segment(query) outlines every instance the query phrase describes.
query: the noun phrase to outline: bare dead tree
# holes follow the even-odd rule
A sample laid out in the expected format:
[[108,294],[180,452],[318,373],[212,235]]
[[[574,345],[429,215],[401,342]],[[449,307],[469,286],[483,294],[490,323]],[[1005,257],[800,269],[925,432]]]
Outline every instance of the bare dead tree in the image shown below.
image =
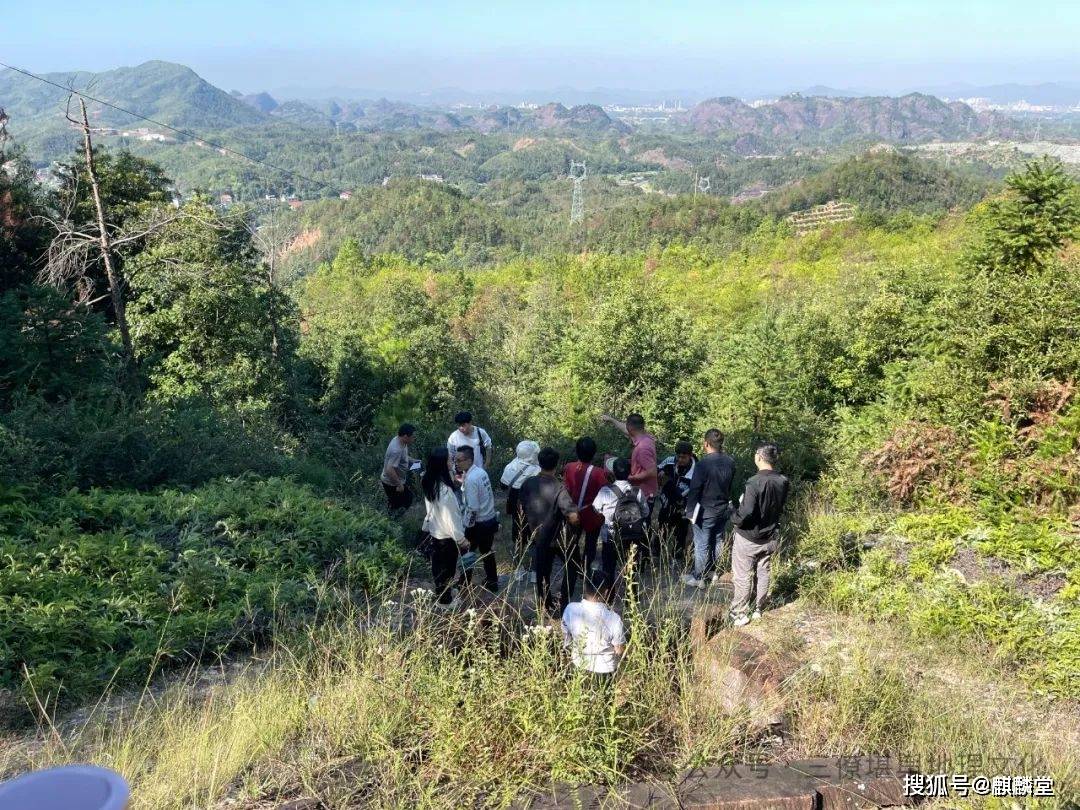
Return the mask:
[[125,281],[113,259],[109,230],[106,223],[106,215],[95,167],[90,126],[85,101],[80,95],[81,122],[73,120],[68,114],[68,121],[82,128],[86,169],[94,202],[98,229],[97,238],[101,259],[104,265],[108,282],[111,301],[120,335],[124,359],[125,370],[130,382],[133,378],[134,364],[134,352],[126,312],[124,293]]
[[[153,208],[122,229],[109,224],[99,182],[93,150],[92,133],[84,100],[80,97],[80,115],[77,119],[70,114],[73,94],[68,99],[66,119],[82,132],[85,166],[95,210],[96,227],[79,228],[73,221],[74,206],[77,198],[80,175],[77,169],[73,174],[74,191],[68,197],[66,210],[58,212],[56,217],[41,215],[35,218],[50,226],[55,232],[47,253],[45,265],[39,275],[39,281],[59,288],[72,290],[76,306],[89,306],[108,297],[111,302],[121,337],[126,383],[136,385],[134,352],[126,311],[127,280],[116,260],[117,250],[131,243],[143,240],[180,218],[183,212]],[[108,290],[105,296],[95,296],[93,276],[88,270],[98,258],[106,270]]]
[[[276,215],[276,203],[270,203],[268,221],[261,221],[257,215],[257,209],[253,209],[252,216],[244,218],[245,225],[263,259],[268,286],[272,292],[277,290],[278,279],[277,274],[278,262],[295,236],[295,228],[288,225],[282,226]],[[276,360],[278,356],[280,328],[274,302],[272,302],[268,314],[271,331],[271,356]]]
[[8,140],[7,125],[9,118],[4,108],[0,106],[0,167],[6,162],[6,145]]

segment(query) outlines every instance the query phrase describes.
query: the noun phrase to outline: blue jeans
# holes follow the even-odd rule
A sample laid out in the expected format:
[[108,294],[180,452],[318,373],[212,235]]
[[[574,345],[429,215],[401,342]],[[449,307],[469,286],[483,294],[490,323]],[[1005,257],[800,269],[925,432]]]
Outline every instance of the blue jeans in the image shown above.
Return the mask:
[[730,515],[728,508],[719,511],[710,513],[706,512],[701,521],[701,525],[692,524],[694,549],[694,574],[696,578],[702,579],[714,572],[717,562],[721,555],[725,532]]

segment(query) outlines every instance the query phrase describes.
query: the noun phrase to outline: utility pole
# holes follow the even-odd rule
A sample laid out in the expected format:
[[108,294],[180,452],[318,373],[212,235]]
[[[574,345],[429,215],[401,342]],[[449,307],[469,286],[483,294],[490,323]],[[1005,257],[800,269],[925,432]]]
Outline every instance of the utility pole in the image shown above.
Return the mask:
[[125,375],[129,384],[134,384],[134,353],[126,315],[125,304],[123,296],[124,281],[113,262],[104,206],[102,200],[96,172],[91,137],[91,133],[85,101],[80,96],[81,124],[68,119],[81,127],[83,134],[85,160],[95,206],[98,229],[98,240],[102,260],[106,270],[112,304],[120,334],[125,361]]
[[576,162],[571,160],[569,175],[573,182],[573,188],[571,205],[570,222],[571,226],[583,222],[584,216],[583,193],[582,184],[587,174],[586,164],[583,162]]

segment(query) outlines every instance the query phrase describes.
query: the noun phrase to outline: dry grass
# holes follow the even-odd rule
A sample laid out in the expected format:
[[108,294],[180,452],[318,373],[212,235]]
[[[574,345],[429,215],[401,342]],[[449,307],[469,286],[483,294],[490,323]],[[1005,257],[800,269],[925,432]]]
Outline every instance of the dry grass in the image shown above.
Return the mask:
[[1022,758],[1055,777],[1062,799],[1043,806],[1066,807],[1076,800],[1077,748],[1063,743],[1062,728],[1045,728],[1050,707],[1036,708],[1001,679],[966,676],[965,664],[941,651],[906,647],[902,637],[862,622],[791,605],[750,628],[801,664],[785,686],[791,732],[783,748],[767,747],[746,713],[726,714],[715,701],[705,701],[681,613],[657,598],[647,607],[648,623],[631,613],[632,641],[613,692],[606,692],[567,666],[556,632],[527,624],[503,602],[477,612],[443,616],[432,609],[428,596],[402,593],[374,609],[342,615],[276,646],[270,654],[208,684],[192,675],[164,690],[104,703],[87,718],[59,729],[46,728],[5,763],[11,771],[81,760],[107,765],[124,774],[132,784],[137,808],[270,808],[294,798],[315,798],[321,807],[504,807],[522,793],[544,791],[554,780],[580,783],[667,778],[688,767],[753,756],[790,758],[885,752],[927,763],[957,762],[963,756]]
[[754,743],[745,722],[695,700],[691,654],[681,616],[653,605],[656,622],[632,619],[632,639],[614,691],[607,692],[566,664],[559,633],[547,625],[528,627],[515,615],[492,610],[442,617],[422,594],[418,601],[389,601],[377,610],[343,616],[277,647],[269,658],[220,683],[197,689],[189,678],[160,693],[97,712],[86,721],[63,730],[48,729],[11,769],[85,760],[112,767],[129,779],[139,808],[268,807],[294,797],[315,797],[326,807],[431,807],[504,806],[523,791],[547,789],[552,781],[605,782],[672,775],[682,769],[730,755]]

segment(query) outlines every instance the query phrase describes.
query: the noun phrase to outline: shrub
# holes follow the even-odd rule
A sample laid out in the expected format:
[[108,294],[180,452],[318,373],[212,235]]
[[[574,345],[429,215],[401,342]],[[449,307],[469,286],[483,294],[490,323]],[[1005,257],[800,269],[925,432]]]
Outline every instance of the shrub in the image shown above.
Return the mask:
[[6,489],[0,508],[0,620],[0,686],[26,686],[41,695],[82,696],[116,677],[120,682],[148,676],[159,664],[220,652],[241,641],[263,638],[277,615],[289,619],[314,608],[325,595],[324,579],[345,588],[379,589],[405,564],[395,528],[384,518],[317,496],[310,490],[285,479],[221,479],[189,492],[169,488],[147,493],[95,490],[33,500],[28,490]]

